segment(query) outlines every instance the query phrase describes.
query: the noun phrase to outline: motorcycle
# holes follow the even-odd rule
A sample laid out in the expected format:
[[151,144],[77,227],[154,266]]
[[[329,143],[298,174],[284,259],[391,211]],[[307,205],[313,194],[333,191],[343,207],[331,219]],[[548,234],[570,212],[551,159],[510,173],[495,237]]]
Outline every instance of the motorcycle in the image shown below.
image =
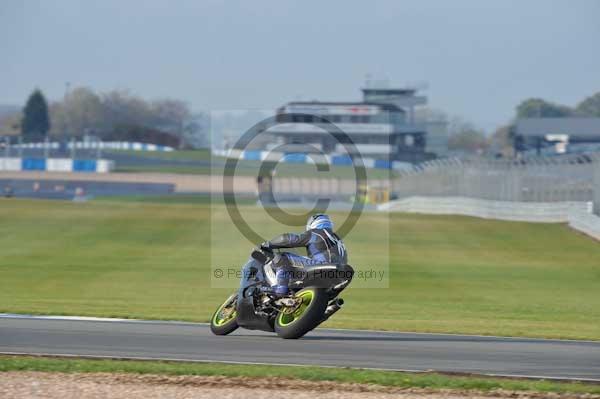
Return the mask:
[[324,264],[305,267],[289,272],[288,295],[282,296],[274,295],[272,288],[277,282],[273,261],[276,253],[262,249],[254,249],[247,263],[243,266],[240,288],[226,299],[224,303],[220,305],[211,318],[210,329],[216,335],[227,335],[240,327],[252,330],[259,330],[276,333],[280,337],[286,339],[298,339],[318,326],[340,310],[344,302],[342,298],[338,297],[339,293],[350,284],[354,273],[353,268],[349,265]]

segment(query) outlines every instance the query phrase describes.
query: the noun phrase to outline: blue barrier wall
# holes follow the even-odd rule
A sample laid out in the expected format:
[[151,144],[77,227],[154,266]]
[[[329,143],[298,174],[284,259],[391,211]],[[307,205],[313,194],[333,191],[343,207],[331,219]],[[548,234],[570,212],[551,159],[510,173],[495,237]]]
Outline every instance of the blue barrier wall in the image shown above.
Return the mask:
[[46,160],[43,158],[23,158],[22,160],[22,164],[21,166],[22,170],[46,170]]
[[261,157],[262,151],[258,150],[248,150],[244,151],[244,159],[247,160],[256,160],[260,161],[261,159]]
[[73,163],[73,171],[84,172],[95,172],[96,170],[97,164],[95,160],[74,160]]
[[32,157],[20,158],[10,158],[0,157],[0,171],[37,171],[60,172],[91,172],[104,173],[111,172],[114,168],[114,161],[103,159],[87,159],[73,160],[69,158],[36,158]]
[[332,164],[335,165],[352,165],[353,163],[352,159],[350,156],[346,155],[336,155],[331,158],[332,160]]

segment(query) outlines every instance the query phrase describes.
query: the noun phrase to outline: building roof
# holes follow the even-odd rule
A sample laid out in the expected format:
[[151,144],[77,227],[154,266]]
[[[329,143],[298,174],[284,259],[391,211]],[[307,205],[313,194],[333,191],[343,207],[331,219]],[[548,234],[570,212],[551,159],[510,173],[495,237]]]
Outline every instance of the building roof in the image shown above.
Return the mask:
[[299,105],[301,106],[306,105],[339,106],[373,106],[378,107],[386,111],[405,112],[404,110],[393,104],[382,103],[374,102],[351,102],[347,101],[343,102],[311,101],[293,101],[285,104],[282,108],[289,106]]
[[362,88],[363,94],[394,95],[414,95],[417,90],[413,88]]
[[517,119],[515,129],[516,134],[522,136],[531,136],[542,137],[550,134],[555,135],[568,135],[572,137],[600,137],[600,118],[570,117],[561,118],[558,117],[554,118],[523,118]]

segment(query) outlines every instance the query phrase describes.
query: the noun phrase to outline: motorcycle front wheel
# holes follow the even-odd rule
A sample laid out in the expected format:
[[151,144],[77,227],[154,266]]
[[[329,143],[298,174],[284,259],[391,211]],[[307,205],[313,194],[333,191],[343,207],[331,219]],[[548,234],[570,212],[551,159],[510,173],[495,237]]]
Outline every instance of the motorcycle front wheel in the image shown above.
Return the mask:
[[279,311],[276,317],[274,327],[277,334],[284,339],[296,339],[301,337],[318,326],[323,319],[323,316],[328,304],[328,298],[324,289],[313,287],[308,287],[297,292],[294,296],[297,302],[293,307],[286,307]]
[[216,335],[227,335],[234,331],[238,328],[236,307],[237,299],[237,293],[230,295],[227,299],[216,311],[211,318],[210,329]]

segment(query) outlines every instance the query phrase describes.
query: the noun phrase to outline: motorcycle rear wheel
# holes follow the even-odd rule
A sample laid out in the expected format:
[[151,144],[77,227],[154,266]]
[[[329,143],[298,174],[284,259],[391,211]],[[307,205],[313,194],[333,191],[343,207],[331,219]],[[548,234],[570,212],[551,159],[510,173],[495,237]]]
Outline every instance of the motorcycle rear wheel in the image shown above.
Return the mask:
[[301,299],[301,303],[294,308],[284,308],[277,314],[274,325],[275,331],[281,338],[288,339],[296,339],[301,337],[319,325],[323,319],[323,316],[328,304],[328,296],[323,288],[309,287],[301,290],[295,294],[296,298]]
[[237,292],[228,297],[226,301],[216,310],[211,319],[210,328],[214,335],[227,335],[234,331],[238,328],[236,307],[237,299]]

